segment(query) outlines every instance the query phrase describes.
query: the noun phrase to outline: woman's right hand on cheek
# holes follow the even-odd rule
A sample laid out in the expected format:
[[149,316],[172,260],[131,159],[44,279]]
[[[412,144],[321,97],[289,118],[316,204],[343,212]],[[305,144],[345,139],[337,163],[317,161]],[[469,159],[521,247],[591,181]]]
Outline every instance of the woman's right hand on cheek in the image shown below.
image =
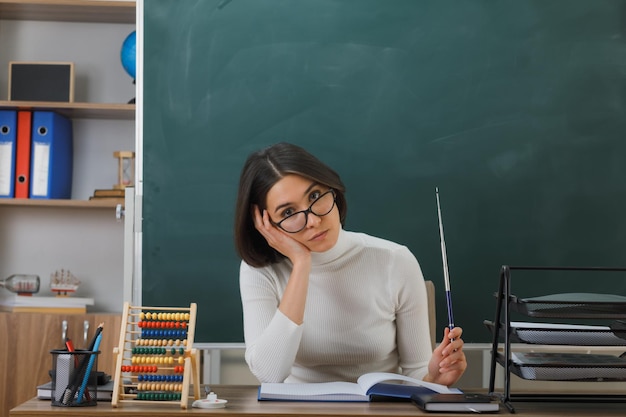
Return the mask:
[[310,258],[310,250],[290,236],[272,224],[269,218],[269,214],[265,210],[261,213],[259,206],[253,205],[253,216],[255,228],[257,229],[266,240],[270,246],[288,258],[295,264],[297,258],[303,257]]

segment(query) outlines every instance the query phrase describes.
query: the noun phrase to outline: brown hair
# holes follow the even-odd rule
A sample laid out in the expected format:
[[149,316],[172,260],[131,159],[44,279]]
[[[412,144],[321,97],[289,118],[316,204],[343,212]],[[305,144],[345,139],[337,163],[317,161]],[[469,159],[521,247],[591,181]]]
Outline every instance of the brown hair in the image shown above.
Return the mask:
[[240,178],[235,214],[235,243],[238,255],[248,264],[257,268],[281,261],[285,257],[270,246],[265,239],[256,229],[254,225],[252,210],[252,205],[258,205],[261,210],[265,208],[267,194],[274,184],[288,174],[296,174],[314,181],[335,190],[337,207],[342,225],[344,224],[347,208],[345,197],[345,187],[338,174],[332,169],[301,147],[288,143],[281,142],[253,153],[246,159]]

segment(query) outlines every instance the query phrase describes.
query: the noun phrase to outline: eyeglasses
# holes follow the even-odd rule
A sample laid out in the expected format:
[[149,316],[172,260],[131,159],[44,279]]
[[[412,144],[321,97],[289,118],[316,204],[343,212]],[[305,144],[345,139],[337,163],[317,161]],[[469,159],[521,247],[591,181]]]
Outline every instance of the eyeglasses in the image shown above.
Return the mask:
[[280,221],[273,224],[288,233],[298,233],[306,227],[308,220],[308,214],[311,213],[319,217],[329,214],[335,206],[336,198],[334,190],[330,188],[330,190],[320,195],[316,200],[312,202],[308,209],[296,212],[292,214]]

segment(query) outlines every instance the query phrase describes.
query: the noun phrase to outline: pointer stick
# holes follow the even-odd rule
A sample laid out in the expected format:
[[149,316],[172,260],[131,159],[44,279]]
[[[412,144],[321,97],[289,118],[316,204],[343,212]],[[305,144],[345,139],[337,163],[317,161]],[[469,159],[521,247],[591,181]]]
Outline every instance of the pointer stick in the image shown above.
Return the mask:
[[452,306],[451,291],[450,286],[448,266],[446,249],[444,235],[441,212],[439,197],[438,187],[436,187],[436,196],[438,212],[438,218],[439,228],[441,247],[443,267],[444,279],[446,295],[447,304],[448,320],[448,326],[451,331],[454,327],[454,322]]

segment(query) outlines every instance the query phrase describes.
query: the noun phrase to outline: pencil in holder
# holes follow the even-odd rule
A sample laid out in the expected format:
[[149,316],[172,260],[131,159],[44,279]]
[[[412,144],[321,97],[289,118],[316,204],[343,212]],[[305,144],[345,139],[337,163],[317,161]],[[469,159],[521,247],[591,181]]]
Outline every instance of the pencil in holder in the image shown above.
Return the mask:
[[52,396],[51,400],[53,406],[69,407],[94,406],[97,404],[97,360],[100,351],[78,350],[71,352],[67,350],[52,350]]

